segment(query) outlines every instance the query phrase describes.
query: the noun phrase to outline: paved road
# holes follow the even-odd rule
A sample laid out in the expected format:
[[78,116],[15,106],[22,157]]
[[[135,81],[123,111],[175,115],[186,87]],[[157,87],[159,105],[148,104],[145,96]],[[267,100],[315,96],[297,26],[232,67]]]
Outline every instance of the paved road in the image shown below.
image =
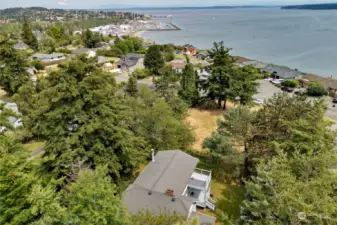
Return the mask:
[[[129,76],[124,74],[122,74],[115,77],[117,83],[128,82]],[[149,87],[153,85],[153,82],[148,80],[138,80],[137,83],[139,84],[143,84],[149,86]]]
[[261,99],[266,100],[270,98],[276,93],[280,93],[283,91],[279,88],[278,88],[269,82],[268,81],[260,80],[258,81],[260,85],[258,89],[259,94],[254,95],[254,98],[259,99]]
[[[260,80],[259,83],[260,83],[260,87],[258,89],[259,93],[255,95],[254,94],[254,98],[257,98],[265,100],[270,98],[276,93],[281,93],[282,91],[281,89],[275,86],[268,81]],[[326,97],[325,100],[327,108],[326,117],[337,122],[337,105],[336,103],[336,107],[333,107],[332,98],[330,97]],[[336,130],[337,128],[337,123],[333,126]],[[309,98],[312,99],[316,99],[314,98]]]

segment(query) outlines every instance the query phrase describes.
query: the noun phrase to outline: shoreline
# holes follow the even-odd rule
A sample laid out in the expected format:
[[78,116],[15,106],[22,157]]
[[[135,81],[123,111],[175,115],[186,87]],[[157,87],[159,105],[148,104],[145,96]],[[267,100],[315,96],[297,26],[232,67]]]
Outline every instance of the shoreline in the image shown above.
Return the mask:
[[[272,62],[263,61],[238,55],[231,55],[232,57],[237,58],[238,62],[240,63],[245,62],[254,61],[265,64],[278,66],[281,67],[285,67],[291,69],[292,69],[290,66],[276,64]],[[320,79],[335,79],[330,77],[332,76],[325,76],[314,73],[302,71],[299,71],[305,75],[307,75],[316,77]],[[149,43],[157,43],[153,40],[149,39],[145,39],[144,36],[143,36],[146,31],[142,30],[144,31],[141,31],[135,32],[135,36],[143,38],[144,42]],[[200,50],[205,51],[210,50],[208,49],[202,49]],[[151,32],[153,32],[152,30]],[[174,42],[173,44],[175,44]],[[197,49],[199,49],[198,47]]]

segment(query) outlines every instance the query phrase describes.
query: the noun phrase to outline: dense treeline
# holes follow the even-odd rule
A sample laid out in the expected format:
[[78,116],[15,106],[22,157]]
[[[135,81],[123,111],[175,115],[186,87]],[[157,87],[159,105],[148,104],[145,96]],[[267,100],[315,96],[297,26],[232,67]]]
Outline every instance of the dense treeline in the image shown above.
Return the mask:
[[297,5],[285,6],[281,8],[283,9],[298,9],[315,10],[333,10],[337,9],[337,4],[335,3],[326,3],[324,4],[311,4],[301,5]]

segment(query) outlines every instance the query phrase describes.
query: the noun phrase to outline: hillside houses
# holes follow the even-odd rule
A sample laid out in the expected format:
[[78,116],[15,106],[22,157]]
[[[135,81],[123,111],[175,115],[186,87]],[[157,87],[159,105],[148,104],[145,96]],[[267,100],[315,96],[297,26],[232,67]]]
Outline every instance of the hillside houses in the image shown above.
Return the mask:
[[46,63],[50,62],[63,60],[66,59],[65,55],[62,53],[42,54],[44,53],[37,53],[33,54],[30,58],[34,60],[40,60],[42,62]]

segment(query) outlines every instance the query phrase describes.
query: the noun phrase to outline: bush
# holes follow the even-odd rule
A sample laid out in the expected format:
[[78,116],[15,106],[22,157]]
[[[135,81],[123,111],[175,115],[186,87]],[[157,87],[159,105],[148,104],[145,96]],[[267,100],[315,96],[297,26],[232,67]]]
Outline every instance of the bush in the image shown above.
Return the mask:
[[112,45],[111,49],[107,50],[97,50],[96,54],[99,56],[114,57],[119,57],[123,56],[123,53],[120,49],[113,46]]
[[148,77],[152,75],[151,74],[149,70],[145,68],[143,69],[142,69],[139,68],[135,70],[132,74],[132,76],[137,77],[137,79],[143,79]]
[[287,87],[295,88],[299,86],[299,81],[297,80],[284,80],[286,81],[282,82],[282,86]]
[[217,103],[213,100],[207,97],[202,98],[200,99],[198,104],[198,108],[205,109],[218,109],[218,107]]
[[45,66],[40,60],[34,60],[31,62],[31,66],[35,67],[37,70],[42,70],[46,67]]
[[322,87],[322,84],[318,82],[310,82],[309,87]]
[[61,49],[56,50],[61,53],[67,54],[71,54],[73,52],[70,50],[65,48],[61,48]]
[[307,93],[309,96],[313,96],[318,97],[328,95],[328,91],[324,88],[319,86],[309,86],[308,90],[307,88]]

